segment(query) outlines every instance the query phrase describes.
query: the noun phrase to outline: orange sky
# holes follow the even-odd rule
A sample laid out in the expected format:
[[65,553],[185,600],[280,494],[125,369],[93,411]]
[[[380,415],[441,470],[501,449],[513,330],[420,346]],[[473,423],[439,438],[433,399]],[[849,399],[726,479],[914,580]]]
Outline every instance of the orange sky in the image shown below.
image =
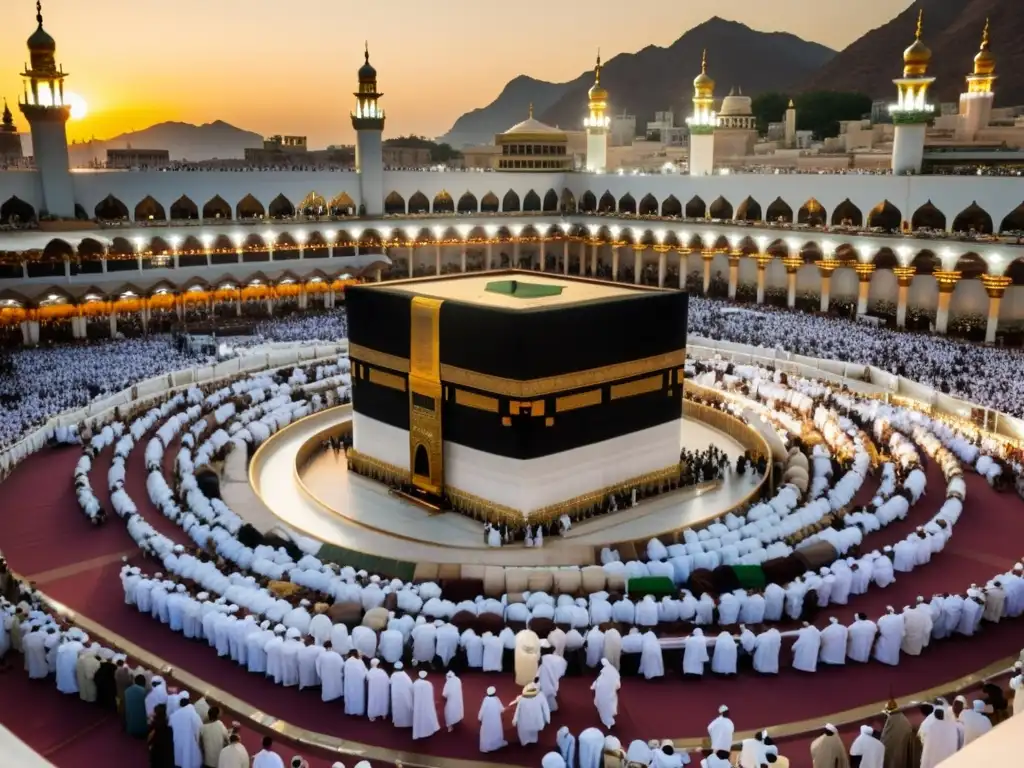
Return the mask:
[[[620,0],[585,0],[569,3],[529,0],[497,5],[469,0],[384,0],[360,3],[318,0],[291,3],[272,0],[44,0],[44,26],[57,42],[59,60],[70,74],[65,88],[84,97],[91,109],[88,118],[68,124],[70,139],[103,138],[165,120],[199,123],[220,119],[255,132],[307,135],[312,147],[353,142],[349,113],[364,39],[368,39],[387,114],[386,136],[414,133],[436,136],[446,131],[461,113],[490,103],[508,80],[520,73],[557,82],[571,79],[590,66],[598,46],[606,58],[653,44],[665,46],[716,12],[765,31],[782,29],[838,49],[897,14],[910,0],[859,0],[854,4],[817,0],[741,0],[724,10],[690,0],[646,0],[642,14],[628,14],[631,5]],[[4,24],[0,26],[0,95],[8,98],[20,129],[27,129],[15,106],[22,87],[19,74],[27,57],[25,41],[35,28],[34,0],[4,0]]]

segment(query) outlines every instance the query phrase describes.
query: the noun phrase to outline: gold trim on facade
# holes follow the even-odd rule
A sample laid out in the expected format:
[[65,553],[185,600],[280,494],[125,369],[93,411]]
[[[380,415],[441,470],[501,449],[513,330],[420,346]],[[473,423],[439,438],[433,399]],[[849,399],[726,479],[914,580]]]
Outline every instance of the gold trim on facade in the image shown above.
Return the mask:
[[610,400],[616,400],[653,392],[661,390],[664,382],[664,375],[657,375],[627,382],[620,384],[612,385],[610,389]]
[[374,368],[369,368],[369,379],[370,383],[397,390],[403,392],[407,392],[406,379],[398,375]]
[[[669,368],[681,368],[685,362],[685,349],[679,349],[660,355],[562,375],[529,380],[517,380],[494,376],[444,364],[440,365],[440,378],[445,383],[518,399],[527,400],[570,390],[584,388],[659,372]],[[374,350],[357,344],[350,344],[349,354],[352,359],[372,365],[404,373],[410,372],[410,360]]]
[[486,396],[472,391],[456,388],[454,400],[456,404],[462,406],[493,413],[499,413],[499,403],[498,399]]
[[555,412],[560,413],[601,404],[602,400],[602,392],[599,388],[555,398]]

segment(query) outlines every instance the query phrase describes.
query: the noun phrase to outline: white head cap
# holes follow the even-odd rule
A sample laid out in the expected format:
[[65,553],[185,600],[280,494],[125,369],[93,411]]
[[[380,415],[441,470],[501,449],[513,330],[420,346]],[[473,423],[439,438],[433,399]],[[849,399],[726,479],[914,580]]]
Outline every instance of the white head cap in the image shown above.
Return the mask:
[[985,706],[985,702],[981,700],[975,700],[972,702],[972,706],[975,712],[983,713]]
[[370,664],[371,668],[375,668],[379,667],[380,662],[378,658],[372,658],[370,662]]
[[399,671],[403,669],[404,669],[404,665],[401,661],[397,661],[393,666],[394,671]]
[[495,696],[496,694],[496,688],[492,686],[487,688],[486,693],[487,696]]
[[268,620],[264,620],[259,625],[261,630],[267,630],[270,626],[270,621]]
[[860,733],[864,735],[869,736],[873,735],[873,730],[871,726],[867,725],[862,725],[860,728]]
[[724,714],[728,712],[729,710],[727,705],[721,705],[718,709],[718,713],[720,714]]
[[282,624],[277,624],[273,630],[276,635],[281,635],[285,634],[287,628]]
[[423,680],[427,678],[427,672],[425,671],[420,671],[418,675],[419,679]]
[[827,732],[834,735],[838,734],[838,729],[833,724],[829,723],[824,726],[824,728]]

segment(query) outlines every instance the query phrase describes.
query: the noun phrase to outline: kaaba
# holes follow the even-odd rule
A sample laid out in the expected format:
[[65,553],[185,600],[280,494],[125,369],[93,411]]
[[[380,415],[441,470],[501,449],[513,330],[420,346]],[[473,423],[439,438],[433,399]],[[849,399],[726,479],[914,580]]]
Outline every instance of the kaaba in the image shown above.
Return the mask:
[[574,500],[628,489],[633,482],[678,469],[681,439],[687,304],[686,292],[510,270],[359,285],[346,289],[350,355],[353,365],[353,444],[349,463],[366,474],[397,480],[491,521],[547,519]]

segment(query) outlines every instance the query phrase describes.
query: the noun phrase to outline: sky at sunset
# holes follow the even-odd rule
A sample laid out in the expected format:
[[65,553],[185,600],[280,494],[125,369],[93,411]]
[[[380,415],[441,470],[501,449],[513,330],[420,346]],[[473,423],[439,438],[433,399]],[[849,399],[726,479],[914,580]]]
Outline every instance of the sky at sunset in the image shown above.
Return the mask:
[[[68,125],[70,139],[105,138],[166,120],[200,123],[219,119],[264,134],[308,135],[312,148],[354,141],[349,116],[364,39],[368,39],[387,115],[386,137],[411,133],[435,136],[444,133],[461,113],[493,101],[507,81],[520,74],[557,82],[573,79],[590,66],[598,46],[606,59],[650,45],[666,46],[715,13],[765,31],[783,30],[838,49],[899,13],[910,0],[859,0],[854,4],[817,0],[740,0],[723,8],[690,0],[646,0],[641,14],[628,12],[637,6],[617,0],[573,2],[522,0],[512,5],[463,0],[381,0],[356,4],[347,0],[306,0],[294,3],[263,0],[43,0],[44,27],[57,41],[57,59],[70,74],[65,89],[86,99],[89,115]],[[34,0],[2,0],[4,25],[0,25],[0,95],[8,98],[20,129],[28,130],[15,106],[23,87],[19,75],[27,58],[25,41],[35,28]]]

